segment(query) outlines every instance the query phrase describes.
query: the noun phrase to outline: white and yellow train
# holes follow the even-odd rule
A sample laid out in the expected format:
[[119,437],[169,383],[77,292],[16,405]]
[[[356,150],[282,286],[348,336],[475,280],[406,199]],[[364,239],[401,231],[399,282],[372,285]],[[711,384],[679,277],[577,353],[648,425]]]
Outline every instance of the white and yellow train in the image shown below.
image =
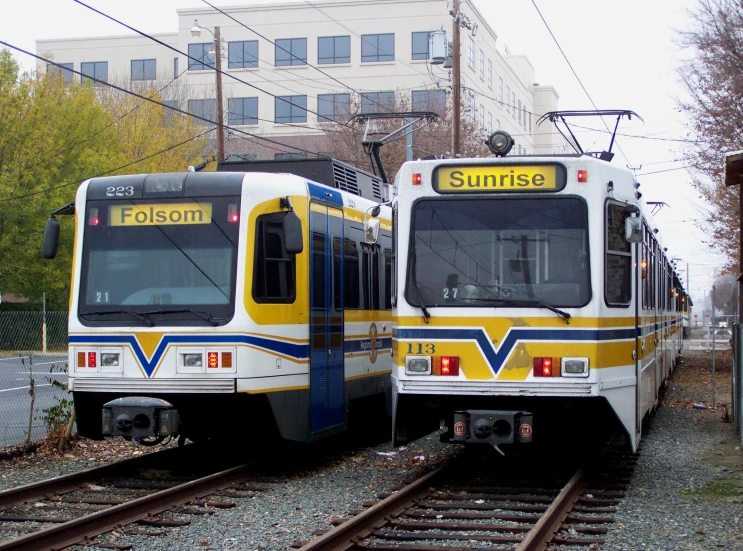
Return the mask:
[[[388,422],[390,399],[391,305],[389,301],[391,266],[391,220],[389,207],[380,206],[381,198],[366,198],[290,174],[191,172],[95,178],[81,184],[74,203],[58,212],[76,215],[69,324],[69,388],[73,393],[79,433],[94,438],[116,434],[151,444],[176,434],[196,440],[226,434],[307,442],[344,430],[356,406],[362,413],[375,411],[380,423]],[[60,224],[53,216],[46,227],[45,256],[54,257]]]
[[404,444],[445,425],[442,441],[495,446],[533,442],[614,441],[635,450],[640,440],[643,417],[657,405],[659,390],[674,366],[682,346],[682,303],[687,297],[663,247],[632,172],[589,154],[419,161],[406,163],[396,175],[393,209],[393,407],[393,443]]

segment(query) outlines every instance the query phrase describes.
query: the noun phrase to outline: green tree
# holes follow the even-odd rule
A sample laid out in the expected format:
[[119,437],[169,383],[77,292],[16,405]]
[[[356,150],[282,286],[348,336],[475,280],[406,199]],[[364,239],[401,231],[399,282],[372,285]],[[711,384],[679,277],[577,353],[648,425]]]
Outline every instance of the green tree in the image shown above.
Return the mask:
[[[87,84],[69,83],[55,74],[35,75],[20,72],[18,65],[7,50],[0,52],[0,206],[0,292],[24,297],[38,303],[45,291],[49,309],[64,309],[68,306],[74,223],[72,217],[61,216],[62,236],[57,257],[54,261],[42,260],[40,253],[45,224],[50,212],[74,200],[77,187],[85,179],[99,175],[184,171],[188,165],[200,162],[206,146],[205,128],[194,124],[191,118],[178,114],[168,115],[166,108],[123,93],[112,94]],[[139,90],[140,94],[158,101],[163,99],[153,90]]]

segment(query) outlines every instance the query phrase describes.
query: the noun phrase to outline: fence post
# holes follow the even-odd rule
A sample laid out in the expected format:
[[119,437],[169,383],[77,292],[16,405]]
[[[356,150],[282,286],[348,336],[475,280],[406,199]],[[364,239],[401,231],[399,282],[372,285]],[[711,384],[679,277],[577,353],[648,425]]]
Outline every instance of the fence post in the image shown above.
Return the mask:
[[46,310],[46,306],[45,291],[43,294],[43,299],[42,310],[43,314],[42,327],[42,352],[45,353],[47,352],[47,333]]

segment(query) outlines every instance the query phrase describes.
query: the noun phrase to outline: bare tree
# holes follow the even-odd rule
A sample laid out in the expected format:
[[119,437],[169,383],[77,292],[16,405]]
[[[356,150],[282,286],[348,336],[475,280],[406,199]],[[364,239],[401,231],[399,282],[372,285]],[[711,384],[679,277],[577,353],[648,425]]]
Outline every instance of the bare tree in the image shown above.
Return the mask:
[[709,237],[706,243],[710,248],[726,257],[725,272],[736,271],[739,264],[739,187],[725,188],[723,180],[723,154],[727,151],[743,149],[743,2],[739,0],[698,0],[697,7],[689,12],[691,24],[689,29],[679,33],[679,44],[693,51],[693,55],[679,70],[689,100],[678,100],[678,108],[689,117],[690,132],[683,156],[692,170],[692,183],[702,198],[712,207],[705,212],[702,227]]
[[[368,111],[370,104],[376,112],[391,112],[430,111],[440,115],[442,119],[424,124],[413,133],[413,155],[415,159],[434,156],[438,158],[451,155],[452,147],[452,129],[451,120],[452,112],[450,102],[437,97],[429,102],[418,102],[413,107],[409,100],[396,93],[394,100],[382,104],[364,103],[360,97],[353,97],[346,117],[350,121],[354,116]],[[372,169],[371,161],[368,153],[363,150],[362,141],[365,127],[361,124],[350,124],[346,127],[331,123],[319,123],[325,131],[328,146],[325,152],[329,155],[365,170]],[[462,108],[463,115],[462,122],[463,149],[462,156],[477,157],[490,155],[484,143],[487,133],[485,129],[480,127],[470,104]],[[388,176],[392,182],[398,169],[406,159],[406,136],[404,132],[381,147],[380,154]],[[406,123],[405,119],[383,119],[372,122],[373,133],[369,138],[380,138],[398,129]]]

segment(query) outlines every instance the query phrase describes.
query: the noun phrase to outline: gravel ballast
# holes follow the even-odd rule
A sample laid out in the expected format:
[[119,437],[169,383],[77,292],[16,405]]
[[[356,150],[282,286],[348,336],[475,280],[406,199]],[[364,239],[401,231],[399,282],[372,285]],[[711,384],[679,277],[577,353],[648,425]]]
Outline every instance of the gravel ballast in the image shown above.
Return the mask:
[[[620,506],[605,543],[594,550],[668,550],[743,549],[743,460],[733,424],[724,422],[722,404],[730,404],[730,353],[717,353],[717,409],[711,409],[711,356],[709,352],[684,352],[684,360],[671,379],[661,405],[646,425],[637,467],[628,494]],[[110,534],[103,538],[118,543],[132,542],[138,550],[286,550],[295,541],[311,539],[314,530],[331,528],[334,521],[347,517],[348,511],[377,500],[379,495],[409,482],[456,452],[456,448],[438,442],[438,435],[432,435],[401,449],[392,449],[390,443],[302,455],[301,466],[290,468],[292,456],[282,466],[279,461],[253,483],[266,489],[251,498],[234,500],[238,506],[206,516],[172,516],[192,521],[188,527],[169,529],[165,537],[145,537]],[[79,441],[65,455],[33,455],[0,462],[0,490],[70,472],[138,451],[126,445]],[[708,409],[694,409],[701,404]]]

